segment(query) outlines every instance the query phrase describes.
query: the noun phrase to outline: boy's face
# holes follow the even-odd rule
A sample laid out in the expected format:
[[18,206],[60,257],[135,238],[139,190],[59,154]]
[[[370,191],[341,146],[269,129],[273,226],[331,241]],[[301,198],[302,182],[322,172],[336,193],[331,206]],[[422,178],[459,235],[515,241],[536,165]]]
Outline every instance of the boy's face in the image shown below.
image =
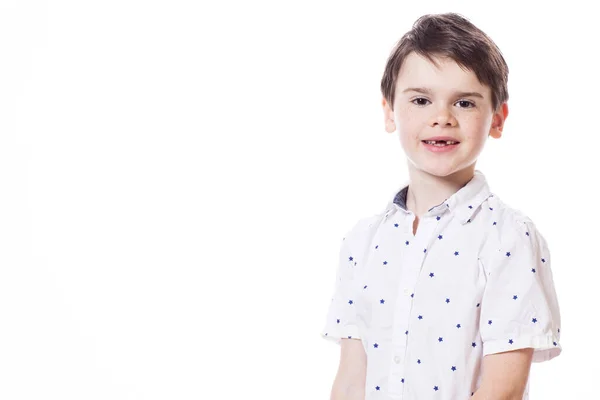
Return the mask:
[[[503,124],[508,114],[508,108],[505,102],[496,113],[492,110],[491,89],[480,83],[473,71],[465,71],[452,59],[436,59],[440,65],[439,69],[425,58],[413,52],[405,59],[398,77],[395,92],[394,108],[393,112],[384,98],[383,103],[386,131],[390,133],[398,131],[402,147],[409,161],[409,168],[441,177],[463,171],[471,174],[475,168],[475,163],[488,137],[500,138]],[[446,136],[458,141],[457,145],[442,148],[428,145],[422,141],[439,136]]]

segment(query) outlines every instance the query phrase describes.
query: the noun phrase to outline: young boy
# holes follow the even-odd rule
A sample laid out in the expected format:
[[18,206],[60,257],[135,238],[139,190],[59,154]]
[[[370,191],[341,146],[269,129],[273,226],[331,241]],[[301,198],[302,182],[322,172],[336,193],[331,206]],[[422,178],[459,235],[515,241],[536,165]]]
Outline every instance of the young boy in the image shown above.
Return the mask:
[[474,167],[488,137],[500,138],[508,113],[507,66],[500,51],[489,37],[462,16],[449,13],[422,16],[400,40],[389,57],[381,83],[385,127],[388,134],[397,132],[408,161],[409,180],[391,195],[386,208],[379,214],[361,219],[347,232],[341,244],[334,295],[321,336],[341,345],[340,365],[332,388],[331,399],[405,400],[528,399],[530,363],[550,360],[560,354],[560,312],[553,280],[547,243],[530,218],[507,205],[491,192],[485,176]]

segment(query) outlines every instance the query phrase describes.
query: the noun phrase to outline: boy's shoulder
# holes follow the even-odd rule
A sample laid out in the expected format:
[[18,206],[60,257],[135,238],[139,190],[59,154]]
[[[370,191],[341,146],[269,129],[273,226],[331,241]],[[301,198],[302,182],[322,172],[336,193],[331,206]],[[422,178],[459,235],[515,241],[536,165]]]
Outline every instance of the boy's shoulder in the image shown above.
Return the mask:
[[521,209],[506,203],[499,196],[495,195],[486,200],[488,204],[493,210],[491,221],[490,228],[483,237],[485,242],[483,248],[489,250],[494,254],[499,249],[507,249],[521,246],[527,243],[535,243],[536,246],[547,248],[548,244],[546,237],[529,215]]
[[362,216],[357,219],[359,220],[354,220],[347,229],[343,239],[348,240],[354,242],[358,240],[363,240],[375,231],[378,227],[381,220],[381,213],[377,213],[366,216]]
[[503,221],[505,227],[509,229],[514,229],[523,230],[527,228],[527,226],[531,227],[535,227],[535,224],[528,214],[521,209],[507,203],[500,198],[496,193],[492,195],[486,201],[489,205],[492,211],[497,210],[496,216]]

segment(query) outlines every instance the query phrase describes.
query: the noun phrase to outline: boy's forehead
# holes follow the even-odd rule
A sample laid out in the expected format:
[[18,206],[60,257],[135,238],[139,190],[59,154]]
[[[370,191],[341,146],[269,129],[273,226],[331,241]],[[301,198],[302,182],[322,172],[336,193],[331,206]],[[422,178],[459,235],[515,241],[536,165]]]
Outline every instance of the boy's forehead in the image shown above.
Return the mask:
[[423,56],[412,51],[403,62],[397,80],[396,89],[399,94],[404,90],[410,88],[427,88],[433,91],[440,90],[454,90],[477,91],[484,95],[490,95],[490,88],[480,83],[475,73],[472,71],[462,67],[451,58],[433,57],[438,65],[436,65]]

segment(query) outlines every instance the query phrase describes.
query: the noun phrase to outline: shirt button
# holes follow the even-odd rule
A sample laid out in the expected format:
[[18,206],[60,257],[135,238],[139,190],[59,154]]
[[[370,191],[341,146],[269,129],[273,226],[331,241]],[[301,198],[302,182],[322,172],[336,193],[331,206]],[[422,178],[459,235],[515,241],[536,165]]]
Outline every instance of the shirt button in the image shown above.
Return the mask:
[[404,294],[406,295],[410,295],[410,290],[407,288],[404,289]]
[[395,363],[398,364],[400,363],[401,359],[399,356],[395,356],[394,359]]

